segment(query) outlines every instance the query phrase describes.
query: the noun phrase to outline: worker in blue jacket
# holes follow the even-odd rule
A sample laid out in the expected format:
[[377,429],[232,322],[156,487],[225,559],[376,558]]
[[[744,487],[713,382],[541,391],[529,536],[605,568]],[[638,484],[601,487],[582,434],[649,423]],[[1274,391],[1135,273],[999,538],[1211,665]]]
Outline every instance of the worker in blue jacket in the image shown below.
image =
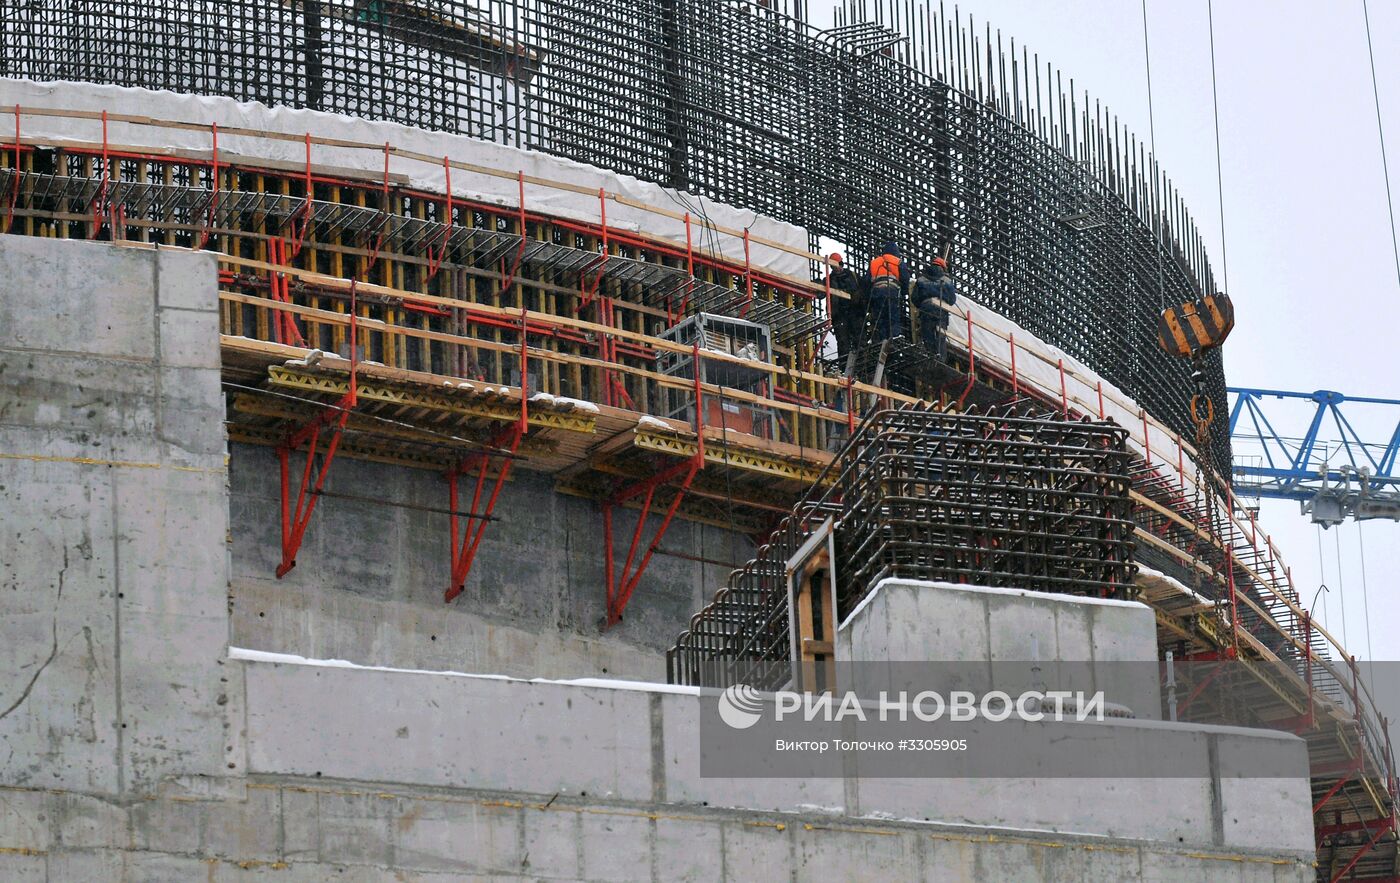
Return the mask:
[[949,324],[949,307],[956,303],[955,283],[946,270],[946,259],[937,256],[930,265],[921,270],[914,286],[913,300],[920,314],[921,337],[925,347],[934,352],[939,362],[946,359],[946,330]]

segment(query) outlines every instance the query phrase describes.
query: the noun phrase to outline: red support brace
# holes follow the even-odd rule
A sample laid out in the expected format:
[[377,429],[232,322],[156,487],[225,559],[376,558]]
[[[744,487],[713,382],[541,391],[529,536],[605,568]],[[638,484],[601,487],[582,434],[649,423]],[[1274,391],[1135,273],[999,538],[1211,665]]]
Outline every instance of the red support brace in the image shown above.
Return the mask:
[[1067,418],[1069,414],[1067,395],[1067,388],[1066,379],[1063,362],[1063,359],[1058,359],[1057,363],[1060,380],[1062,403],[1062,414]]
[[[332,464],[350,414],[357,403],[357,381],[354,345],[355,315],[357,304],[355,280],[351,280],[350,290],[351,310],[350,326],[351,336],[349,390],[337,403],[312,419],[300,429],[290,434],[277,449],[280,469],[282,559],[275,571],[279,579],[296,566],[296,556]],[[308,443],[305,465],[301,477],[295,507],[291,506],[289,467],[290,453]],[[320,442],[321,429],[331,428],[330,439],[323,452],[322,463],[313,487],[311,481],[314,463]]]
[[1208,654],[1201,654],[1193,658],[1189,656],[1187,661],[1203,660],[1209,658],[1217,660],[1217,664],[1213,666],[1209,674],[1198,683],[1184,701],[1179,704],[1178,715],[1183,715],[1188,707],[1226,667],[1219,662],[1220,654],[1210,653]]
[[[693,345],[697,448],[693,456],[646,479],[621,488],[602,503],[604,540],[605,598],[605,629],[618,623],[653,555],[659,546],[680,504],[698,471],[704,467],[705,453],[703,402],[698,338]],[[613,549],[612,514],[613,508],[639,496],[644,498],[621,574],[615,572]],[[651,511],[656,488],[679,477],[677,491],[654,535],[636,566],[632,566],[638,550],[643,529]]]
[[[445,211],[443,221],[444,228],[443,233],[436,248],[430,246],[427,250],[428,264],[428,269],[425,281],[430,280],[436,276],[440,269],[446,254],[453,226],[453,196],[450,171],[451,165],[448,156],[443,156],[443,163],[445,178]],[[503,284],[501,290],[504,291],[508,286]],[[524,232],[522,227],[522,248]]]
[[1184,455],[1184,449],[1179,432],[1175,439],[1178,450],[1178,463],[1179,491],[1184,499],[1186,493],[1185,482]]
[[609,254],[609,234],[606,217],[606,190],[600,187],[599,192],[601,235],[601,256],[596,266],[596,270],[591,287],[587,284],[586,274],[589,268],[585,267],[581,273],[580,285],[582,296],[579,305],[580,309],[587,307],[598,294]]
[[384,161],[380,213],[385,219],[373,245],[369,249],[368,262],[363,273],[367,275],[377,262],[390,225],[389,220],[391,216],[389,202],[389,177],[390,143],[385,141],[384,150]]
[[686,241],[686,249],[687,283],[686,292],[682,300],[681,306],[675,321],[684,318],[694,287],[695,280],[694,275],[694,259],[692,237],[691,217],[688,211],[685,215]]
[[[306,343],[297,325],[293,314],[289,311],[277,310],[273,317],[273,330],[276,341],[285,344],[305,347]],[[269,273],[270,296],[276,301],[287,304],[292,303],[290,292],[290,281],[287,274],[272,269]],[[269,240],[270,263],[282,266],[288,264],[286,243],[279,237],[274,237]]]
[[[101,222],[104,213],[110,213],[107,197],[109,187],[110,165],[110,159],[108,139],[108,119],[107,112],[104,108],[101,114],[102,148],[101,153],[102,173],[99,190],[91,206],[93,216],[92,225],[89,232],[89,239],[96,239],[100,232]],[[115,229],[112,228],[112,238],[115,239]]]
[[1343,879],[1359,861],[1367,853],[1377,844],[1382,836],[1388,832],[1394,830],[1393,824],[1389,826],[1379,828],[1366,843],[1338,873],[1331,878],[1332,883],[1337,883]]
[[307,131],[304,139],[305,147],[304,204],[300,213],[303,215],[299,228],[295,221],[295,217],[290,221],[295,232],[294,242],[290,255],[293,259],[298,256],[304,244],[306,235],[309,231],[313,218],[313,210],[314,185],[312,173],[311,136]]
[[1140,417],[1144,431],[1144,450],[1145,462],[1148,468],[1151,469],[1151,453],[1150,438],[1145,410],[1140,410]]
[[1316,832],[1319,839],[1329,836],[1360,830],[1370,832],[1375,830],[1378,825],[1387,830],[1392,823],[1392,818],[1378,818],[1369,820],[1362,820],[1346,823],[1340,823],[1317,827]]
[[848,430],[848,439],[854,435],[855,427],[855,413],[856,405],[853,393],[853,378],[848,376],[846,379],[846,399]]
[[211,131],[212,145],[211,160],[212,164],[211,179],[212,188],[210,206],[206,216],[205,223],[202,228],[196,249],[203,249],[210,238],[209,230],[213,225],[218,203],[219,190],[218,129],[217,123],[211,123]]
[[14,149],[15,157],[11,196],[7,207],[4,227],[0,233],[8,233],[12,227],[14,211],[17,203],[20,187],[21,157],[22,147],[20,125],[21,110],[20,105],[16,104],[13,111],[15,119],[15,138]]
[[1352,774],[1347,774],[1341,776],[1335,785],[1328,790],[1321,799],[1314,804],[1312,811],[1314,815],[1350,780]]
[[[524,434],[519,421],[507,425],[490,440],[488,450],[471,455],[447,474],[449,488],[451,573],[449,586],[444,594],[444,603],[450,603],[463,592],[476,554],[502,488],[509,475],[514,455]],[[459,499],[458,476],[475,472],[474,489],[470,509],[464,515],[467,519],[465,533],[458,537]],[[494,453],[502,450],[508,455],[498,470],[491,492],[483,508],[481,502],[489,465]],[[526,393],[522,387],[522,401]]]
[[1311,628],[1310,611],[1304,610],[1304,642],[1305,664],[1305,677],[1308,693],[1308,707],[1307,718],[1309,731],[1315,727],[1315,710],[1313,694],[1314,689],[1312,669]]
[[744,228],[743,237],[745,264],[744,276],[745,282],[745,302],[739,313],[739,318],[745,318],[752,302],[754,293],[753,286],[753,279],[750,255],[750,237],[748,228]]
[[1017,370],[1015,337],[1014,332],[1009,334],[1010,361],[1011,363],[1011,377],[1013,389],[1013,398],[1019,398],[1019,384]]
[[[519,418],[496,433],[484,449],[472,454],[447,473],[449,489],[451,582],[443,595],[445,603],[450,603],[463,592],[476,554],[502,488],[510,473],[514,456],[528,428],[528,332],[527,311],[522,305],[520,319],[520,351],[521,401]],[[474,489],[470,509],[460,515],[468,520],[464,531],[458,535],[459,501],[458,477],[475,472]],[[490,460],[504,454],[504,461],[499,468],[490,493],[483,507],[482,500]]]

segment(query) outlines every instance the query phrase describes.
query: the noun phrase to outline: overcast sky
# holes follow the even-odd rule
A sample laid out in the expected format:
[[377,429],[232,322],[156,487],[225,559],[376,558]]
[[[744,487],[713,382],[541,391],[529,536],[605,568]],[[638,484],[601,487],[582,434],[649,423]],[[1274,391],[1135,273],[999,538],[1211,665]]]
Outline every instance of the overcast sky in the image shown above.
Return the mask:
[[[1361,0],[1321,3],[1296,0],[1214,0],[1214,16],[1229,292],[1237,307],[1237,326],[1224,350],[1229,385],[1307,391],[1326,388],[1352,395],[1400,399],[1396,346],[1400,293],[1392,247]],[[1260,523],[1273,535],[1306,605],[1325,577],[1328,588],[1314,612],[1357,657],[1368,658],[1366,608],[1370,614],[1369,643],[1377,660],[1400,660],[1400,522],[1379,521],[1341,526],[1321,533],[1293,502],[1265,502]],[[1141,0],[962,0],[960,8],[1052,62],[1110,108],[1145,141],[1150,136]],[[1147,0],[1157,154],[1200,224],[1219,280],[1222,266],[1206,0]],[[1369,12],[1393,184],[1400,178],[1400,2],[1372,0]],[[1400,406],[1347,412],[1367,441],[1386,442],[1400,420]],[[1295,418],[1274,425],[1282,433],[1305,429],[1308,413],[1294,410]],[[1364,531],[1366,591],[1362,579],[1359,531]],[[811,4],[818,24],[825,2]]]

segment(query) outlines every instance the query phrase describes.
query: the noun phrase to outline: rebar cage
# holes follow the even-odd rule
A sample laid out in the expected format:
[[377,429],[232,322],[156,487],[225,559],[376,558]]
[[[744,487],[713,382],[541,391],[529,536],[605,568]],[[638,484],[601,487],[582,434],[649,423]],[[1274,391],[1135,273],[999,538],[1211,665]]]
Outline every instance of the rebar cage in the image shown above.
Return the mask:
[[[1159,309],[1215,289],[1204,246],[1188,212],[1142,144],[1039,58],[978,36],[969,23],[918,0],[845,4],[834,30],[820,31],[773,0],[602,0],[587,4],[550,0],[77,0],[63,4],[0,4],[0,76],[85,81],[233,97],[450,131],[561,155],[676,187],[676,201],[703,217],[706,197],[750,208],[844,243],[857,264],[893,237],[918,265],[949,246],[961,291],[1080,359],[1184,435],[1192,429],[1185,408],[1192,387],[1187,364],[1158,351],[1153,334]],[[1220,408],[1212,449],[1219,473],[1229,471],[1228,431]],[[1224,402],[1221,357],[1213,352],[1206,365],[1208,392]]]
[[835,523],[838,621],[855,608],[881,578],[898,577],[1115,598],[1133,593],[1133,522],[1126,432],[1112,424],[1018,415],[1007,406],[984,413],[953,413],[909,407],[878,411],[867,417],[830,468],[835,481],[818,483],[746,566],[734,572],[712,602],[696,614],[668,654],[668,678],[674,683],[722,686],[778,670],[761,664],[787,659],[790,653],[786,562],[829,516]]

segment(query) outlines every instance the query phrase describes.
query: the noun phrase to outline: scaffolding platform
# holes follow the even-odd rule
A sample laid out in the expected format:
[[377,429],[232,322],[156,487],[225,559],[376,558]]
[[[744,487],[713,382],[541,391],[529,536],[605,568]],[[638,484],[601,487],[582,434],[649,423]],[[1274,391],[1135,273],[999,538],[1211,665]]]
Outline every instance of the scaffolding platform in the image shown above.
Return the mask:
[[[395,465],[444,471],[481,450],[499,429],[519,417],[520,388],[468,382],[433,374],[362,363],[357,366],[359,403],[349,418],[342,455]],[[535,395],[527,402],[529,428],[515,456],[520,468],[552,475],[560,492],[595,499],[608,499],[621,481],[644,480],[696,454],[698,447],[694,426],[622,409],[559,397]],[[705,427],[705,460],[677,513],[688,519],[754,532],[766,529],[819,479],[832,454],[709,426]],[[228,436],[232,441],[278,446],[298,427],[336,403],[349,389],[349,361],[325,355],[314,367],[305,365],[308,349],[226,336],[222,340],[225,381],[233,394]],[[675,489],[662,489],[663,500]]]

